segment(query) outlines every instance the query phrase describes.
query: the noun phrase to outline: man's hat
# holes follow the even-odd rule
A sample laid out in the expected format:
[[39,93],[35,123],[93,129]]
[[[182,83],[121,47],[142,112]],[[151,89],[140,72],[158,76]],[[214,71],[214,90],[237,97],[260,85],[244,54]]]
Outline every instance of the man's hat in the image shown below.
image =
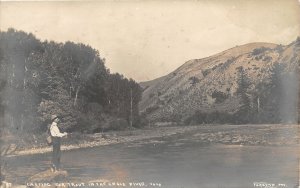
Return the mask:
[[53,121],[59,117],[56,115],[52,115],[51,117],[51,121]]

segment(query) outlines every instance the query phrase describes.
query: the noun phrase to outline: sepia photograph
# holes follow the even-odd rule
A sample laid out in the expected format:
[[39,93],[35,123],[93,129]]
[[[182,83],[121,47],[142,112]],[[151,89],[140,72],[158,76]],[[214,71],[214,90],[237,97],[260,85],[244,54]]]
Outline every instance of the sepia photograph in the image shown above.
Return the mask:
[[128,188],[300,188],[300,161],[299,128],[300,100],[299,83],[300,60],[300,0],[88,0],[0,0],[0,188]]

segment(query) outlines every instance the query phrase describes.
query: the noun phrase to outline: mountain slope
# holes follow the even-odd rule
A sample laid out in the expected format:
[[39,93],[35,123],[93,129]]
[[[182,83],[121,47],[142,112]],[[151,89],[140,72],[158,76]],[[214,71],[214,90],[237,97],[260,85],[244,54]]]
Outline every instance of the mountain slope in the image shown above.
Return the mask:
[[[188,61],[174,71],[167,75],[148,82],[140,83],[144,90],[142,100],[139,105],[140,111],[145,113],[148,120],[155,121],[180,121],[190,116],[196,111],[210,112],[218,110],[218,111],[235,112],[239,105],[239,101],[235,94],[237,87],[237,68],[242,66],[251,79],[253,86],[266,79],[270,74],[270,67],[276,62],[286,65],[286,71],[290,71],[299,66],[299,58],[300,42],[298,37],[298,40],[286,46],[278,45],[270,43],[252,43],[235,47],[209,57],[201,59],[196,59]],[[224,99],[220,100],[214,97],[219,94],[224,95]]]

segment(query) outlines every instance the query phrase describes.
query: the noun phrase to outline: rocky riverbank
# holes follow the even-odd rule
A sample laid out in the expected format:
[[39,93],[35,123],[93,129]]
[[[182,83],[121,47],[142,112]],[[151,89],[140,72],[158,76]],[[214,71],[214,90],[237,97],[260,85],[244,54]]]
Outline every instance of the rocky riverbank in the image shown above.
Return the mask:
[[[69,134],[67,138],[62,138],[62,143],[61,150],[69,150],[83,148],[101,146],[121,143],[154,138],[161,137],[165,137],[173,135],[197,130],[200,127],[196,126],[187,126],[181,127],[177,126],[175,127],[156,127],[140,129],[129,130],[119,131],[113,131],[104,133],[86,134],[78,134],[80,133]],[[6,143],[3,147],[5,150],[2,151],[2,155],[25,155],[51,152],[52,148],[46,142],[46,135],[32,135],[32,137],[27,137],[27,139],[19,140],[12,140],[11,143]]]
[[201,128],[201,132],[195,133],[191,135],[201,142],[206,143],[217,143],[229,145],[250,145],[283,146],[290,146],[299,144],[299,125],[283,125],[279,124],[277,125],[227,125],[226,128],[223,126],[217,126],[216,130],[206,126]]
[[[74,133],[63,139],[62,146],[62,150],[69,150],[83,148],[100,146],[143,140],[148,140],[154,138],[161,138],[184,133],[188,133],[191,139],[195,139],[202,143],[213,144],[215,143],[231,145],[269,145],[273,146],[292,145],[299,144],[298,140],[299,136],[299,125],[279,125],[209,125],[187,126],[177,126],[157,127],[120,131],[114,131],[105,133],[85,134]],[[20,140],[16,139],[6,143],[2,147],[1,155],[26,155],[50,152],[52,149],[46,142],[46,134],[42,135],[32,135]]]

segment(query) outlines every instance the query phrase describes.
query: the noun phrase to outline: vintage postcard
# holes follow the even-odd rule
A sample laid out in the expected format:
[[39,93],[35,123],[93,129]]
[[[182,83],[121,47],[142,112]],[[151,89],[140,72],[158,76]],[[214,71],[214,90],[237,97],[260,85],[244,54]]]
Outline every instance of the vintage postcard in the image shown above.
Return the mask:
[[85,0],[26,1],[0,1],[0,104],[1,188],[40,188],[45,187],[68,188],[77,187],[98,188],[136,187],[161,188],[299,188],[299,122],[300,6],[299,0],[162,0]]

